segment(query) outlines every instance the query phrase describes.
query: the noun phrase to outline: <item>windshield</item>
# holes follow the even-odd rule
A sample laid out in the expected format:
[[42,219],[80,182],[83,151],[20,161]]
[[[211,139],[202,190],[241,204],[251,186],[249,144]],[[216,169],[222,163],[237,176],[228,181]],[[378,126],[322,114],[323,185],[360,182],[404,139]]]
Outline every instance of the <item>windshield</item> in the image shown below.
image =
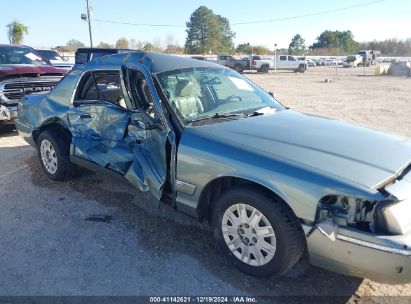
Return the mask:
[[55,60],[64,61],[64,60],[56,51],[50,50],[37,50],[38,54],[39,53],[45,58],[49,60]]
[[246,78],[231,70],[220,68],[188,68],[164,72],[156,75],[165,94],[184,121],[188,123],[209,118],[216,117],[220,114],[238,114],[249,115],[261,109],[283,110],[283,106],[267,93]]
[[22,47],[5,47],[0,49],[0,64],[25,64],[44,65],[48,64],[37,52],[30,48]]

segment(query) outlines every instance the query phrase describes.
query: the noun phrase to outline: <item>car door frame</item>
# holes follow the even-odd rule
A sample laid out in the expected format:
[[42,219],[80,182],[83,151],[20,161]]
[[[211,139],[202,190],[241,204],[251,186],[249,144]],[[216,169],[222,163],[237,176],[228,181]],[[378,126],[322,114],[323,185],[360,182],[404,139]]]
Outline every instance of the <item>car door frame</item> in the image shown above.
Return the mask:
[[[96,68],[94,69],[86,70],[80,75],[71,99],[70,106],[67,112],[67,116],[68,126],[74,138],[77,138],[77,144],[72,141],[70,154],[74,157],[79,157],[96,163],[102,167],[106,167],[109,163],[96,154],[93,157],[85,152],[86,145],[85,144],[82,150],[81,144],[84,139],[93,141],[97,146],[100,141],[104,141],[104,138],[98,137],[98,132],[94,132],[94,135],[90,132],[82,134],[81,124],[73,123],[71,116],[78,120],[81,120],[81,116],[90,116],[84,118],[92,121],[96,118],[92,115],[97,113],[89,110],[100,107],[105,111],[109,107],[117,108],[122,111],[124,111],[124,115],[125,119],[128,119],[130,114],[129,108],[129,104],[126,103],[127,108],[122,107],[111,102],[97,99],[84,99],[78,100],[76,97],[81,89],[82,91],[84,85],[83,81],[88,74],[101,73],[105,72],[109,74],[117,73],[119,77],[120,90],[122,90],[120,69],[112,68]],[[95,128],[90,128],[89,131],[96,131]],[[90,121],[84,121],[83,125],[85,125]],[[119,142],[122,139],[118,138]],[[87,128],[83,128],[84,131]],[[125,132],[126,125],[124,129]]]
[[[136,108],[137,104],[133,99],[132,92],[128,90],[131,83],[126,72],[126,71],[133,70],[141,72],[146,80],[146,83],[152,96],[153,101],[153,105],[157,114],[163,129],[165,141],[164,144],[164,148],[166,151],[167,140],[171,147],[171,152],[170,163],[168,164],[167,152],[165,152],[165,158],[163,161],[165,165],[164,172],[164,182],[167,182],[167,178],[170,177],[170,184],[172,192],[172,200],[175,204],[175,176],[176,154],[176,139],[174,131],[166,117],[162,108],[161,99],[154,83],[155,79],[146,65],[129,59],[126,63],[122,65],[120,73],[121,84],[126,103],[131,105],[130,110],[131,111],[141,112],[141,109]],[[163,193],[160,193],[151,187],[150,191],[157,200],[161,198]]]

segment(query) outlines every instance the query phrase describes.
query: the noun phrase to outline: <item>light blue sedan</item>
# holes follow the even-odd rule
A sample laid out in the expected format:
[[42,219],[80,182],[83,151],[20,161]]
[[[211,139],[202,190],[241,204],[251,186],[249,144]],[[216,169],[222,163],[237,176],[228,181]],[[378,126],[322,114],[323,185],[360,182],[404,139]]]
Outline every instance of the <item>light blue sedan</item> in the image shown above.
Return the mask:
[[300,113],[287,108],[246,78],[231,70],[208,62],[156,53],[131,52],[97,59],[72,70],[48,95],[31,95],[20,100],[17,128],[21,136],[38,150],[39,159],[46,175],[57,181],[69,180],[75,166],[109,170],[124,178],[141,191],[150,191],[156,199],[200,220],[212,224],[217,243],[230,261],[245,273],[256,276],[282,275],[297,262],[305,250],[313,264],[342,273],[392,283],[411,282],[411,142],[404,138],[390,135],[327,118]]

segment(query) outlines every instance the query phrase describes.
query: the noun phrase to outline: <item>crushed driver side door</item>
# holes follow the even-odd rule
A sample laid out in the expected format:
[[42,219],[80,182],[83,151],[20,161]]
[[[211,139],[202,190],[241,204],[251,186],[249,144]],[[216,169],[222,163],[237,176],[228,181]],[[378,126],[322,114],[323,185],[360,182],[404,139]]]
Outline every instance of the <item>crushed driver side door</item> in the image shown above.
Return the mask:
[[132,62],[123,66],[121,72],[123,91],[124,96],[128,103],[132,104],[132,112],[127,129],[127,135],[126,140],[134,154],[134,160],[125,175],[128,180],[142,191],[150,191],[153,196],[158,199],[162,198],[163,191],[167,176],[167,163],[166,146],[168,138],[173,137],[173,133],[164,115],[159,97],[149,71],[143,64]]

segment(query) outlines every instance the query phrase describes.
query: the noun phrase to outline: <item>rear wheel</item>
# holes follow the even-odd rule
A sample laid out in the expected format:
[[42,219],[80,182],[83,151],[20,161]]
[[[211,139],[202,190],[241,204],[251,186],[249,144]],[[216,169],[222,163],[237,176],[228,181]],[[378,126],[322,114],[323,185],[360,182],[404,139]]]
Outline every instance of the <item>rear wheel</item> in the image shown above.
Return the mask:
[[69,144],[67,141],[66,136],[52,129],[47,129],[40,134],[37,141],[37,146],[39,159],[42,167],[47,176],[51,179],[57,181],[63,181],[68,179],[72,176],[74,167],[69,158]]
[[243,187],[230,190],[222,195],[218,201],[213,213],[213,227],[215,237],[220,248],[229,260],[242,271],[250,275],[264,277],[283,274],[295,264],[302,254],[304,247],[303,237],[301,228],[295,216],[283,202],[260,192],[252,188]]
[[269,66],[267,65],[262,65],[261,68],[261,73],[268,73],[269,71]]
[[305,68],[304,65],[300,65],[298,68],[298,72],[303,73],[305,72]]
[[234,70],[239,73],[242,73],[244,70],[243,66],[240,64],[235,64],[234,66]]

